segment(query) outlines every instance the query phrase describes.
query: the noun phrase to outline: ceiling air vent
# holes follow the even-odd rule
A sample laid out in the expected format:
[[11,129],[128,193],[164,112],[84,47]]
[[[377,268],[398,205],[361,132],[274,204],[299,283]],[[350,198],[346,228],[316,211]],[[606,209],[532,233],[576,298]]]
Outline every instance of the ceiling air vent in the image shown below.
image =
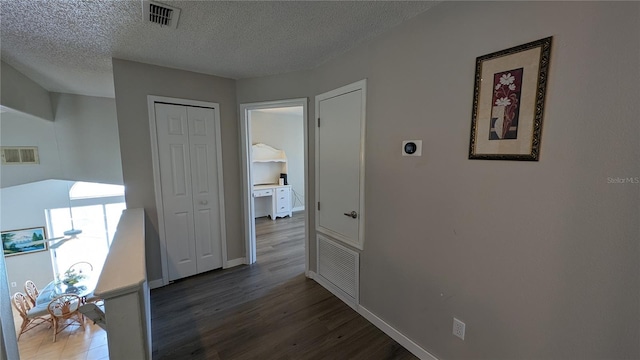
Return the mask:
[[39,164],[38,147],[1,147],[2,164],[5,165],[33,164]]
[[177,28],[178,21],[180,14],[180,9],[153,1],[148,1],[144,0],[146,1],[142,1],[143,7],[143,16],[144,20],[152,23],[160,25],[162,27]]

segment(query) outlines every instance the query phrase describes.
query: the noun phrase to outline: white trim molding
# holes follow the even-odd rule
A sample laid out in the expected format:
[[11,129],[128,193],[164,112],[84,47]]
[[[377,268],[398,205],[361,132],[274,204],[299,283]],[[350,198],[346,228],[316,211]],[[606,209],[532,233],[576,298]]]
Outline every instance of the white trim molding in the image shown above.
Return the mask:
[[[307,207],[309,188],[308,164],[309,160],[308,153],[308,104],[309,100],[305,98],[240,104],[240,144],[242,167],[242,192],[243,214],[245,234],[246,264],[253,264],[256,260],[255,219],[255,211],[252,194],[251,153],[251,149],[252,143],[250,129],[250,116],[249,112],[252,110],[299,106],[303,108],[304,166],[304,195],[305,203],[302,208]],[[309,225],[309,212],[305,213],[305,273],[309,271],[309,250],[310,246]]]
[[423,360],[439,360],[436,357],[424,349],[380,318],[370,311],[361,305],[358,308],[358,313],[389,336],[416,356]]
[[348,294],[337,287],[330,282],[326,280],[321,276],[314,273],[312,279],[318,283],[350,307],[357,312],[358,310],[358,304]]
[[[425,360],[437,360],[439,359],[420,346],[389,324],[387,323],[372,312],[358,303],[355,308],[348,300],[348,296],[335,294],[340,291],[340,290],[330,285],[331,284],[325,281],[313,271],[309,271],[305,273],[307,277],[315,281],[355,310],[368,321],[386,334],[420,359]],[[335,288],[336,292],[332,291]]]
[[[356,91],[361,91],[361,110],[360,129],[359,180],[359,212],[358,217],[359,229],[359,233],[357,241],[349,238],[331,229],[324,227],[320,224],[320,216],[319,211],[315,211],[316,232],[321,233],[363,251],[365,236],[365,160],[366,116],[367,79],[358,81],[324,93],[320,94],[315,97],[315,111],[314,124],[318,126],[317,119],[321,117],[320,110],[320,102],[326,100],[349,93]],[[321,201],[320,196],[320,172],[319,168],[320,160],[320,132],[316,128],[315,135],[315,198],[316,204]]]
[[153,289],[165,286],[164,280],[161,278],[162,279],[157,279],[149,281],[149,288],[152,289]]
[[245,257],[241,257],[243,258],[238,258],[226,261],[226,265],[224,266],[224,270],[225,269],[237,266],[242,265],[247,263]]

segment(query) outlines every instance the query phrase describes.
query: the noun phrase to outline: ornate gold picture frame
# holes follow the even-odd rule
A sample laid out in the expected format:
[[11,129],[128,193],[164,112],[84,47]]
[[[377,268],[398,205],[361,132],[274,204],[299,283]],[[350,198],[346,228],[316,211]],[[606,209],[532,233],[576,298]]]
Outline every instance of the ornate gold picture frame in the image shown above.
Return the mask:
[[469,153],[469,159],[504,160],[520,160],[537,161],[539,157],[542,126],[552,38],[552,36],[515,47],[478,57],[476,63],[472,120]]

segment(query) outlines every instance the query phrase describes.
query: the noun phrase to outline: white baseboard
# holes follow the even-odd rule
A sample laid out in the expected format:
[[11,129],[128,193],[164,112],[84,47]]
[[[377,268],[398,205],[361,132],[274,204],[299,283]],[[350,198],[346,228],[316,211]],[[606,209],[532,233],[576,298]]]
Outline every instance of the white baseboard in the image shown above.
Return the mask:
[[294,207],[292,210],[292,212],[297,212],[304,211],[305,209],[305,207],[303,206],[297,206],[299,207]]
[[437,358],[411,340],[373,313],[357,303],[355,308],[347,295],[340,294],[340,290],[336,288],[312,271],[308,271],[306,274],[307,277],[317,282],[331,292],[337,297],[350,306],[371,323],[419,358],[425,360],[438,360]]
[[157,280],[152,280],[148,282],[148,285],[150,289],[153,289],[158,288],[164,286],[164,284],[163,279],[155,279]]
[[246,258],[242,257],[243,258],[238,258],[230,260],[227,261],[225,266],[224,267],[225,269],[245,264],[246,262]]
[[357,311],[358,305],[356,300],[351,297],[346,293],[321,276],[314,273],[312,279],[318,283],[337,297],[352,308]]
[[358,312],[366,319],[385,333],[420,359],[427,360],[438,360],[437,358],[408,338],[383,320],[367,309],[360,305],[358,308]]

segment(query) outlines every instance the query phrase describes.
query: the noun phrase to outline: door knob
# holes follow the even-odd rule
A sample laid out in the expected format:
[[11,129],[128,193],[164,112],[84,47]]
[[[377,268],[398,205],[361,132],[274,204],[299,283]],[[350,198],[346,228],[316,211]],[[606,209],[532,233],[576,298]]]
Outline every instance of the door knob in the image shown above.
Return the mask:
[[356,211],[352,211],[349,213],[344,213],[344,215],[352,218],[355,219],[359,216],[358,215]]
[[208,203],[208,201],[206,200],[201,200],[199,203],[202,205],[207,205]]

